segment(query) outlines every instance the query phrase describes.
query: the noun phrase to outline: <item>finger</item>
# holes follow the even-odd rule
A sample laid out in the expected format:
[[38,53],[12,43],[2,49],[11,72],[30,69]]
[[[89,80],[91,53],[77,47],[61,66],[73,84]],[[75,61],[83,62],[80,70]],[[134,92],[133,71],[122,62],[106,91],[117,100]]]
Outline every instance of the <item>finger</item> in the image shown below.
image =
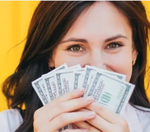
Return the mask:
[[[90,112],[91,110],[83,108],[76,111],[80,112],[78,111],[83,112]],[[96,112],[95,111],[95,113],[96,113]]]
[[89,130],[85,129],[69,129],[62,131],[63,132],[89,132]]
[[73,123],[87,120],[95,118],[95,112],[74,112],[70,113],[64,113],[58,116],[50,122],[49,127],[49,131],[50,129],[54,130],[58,130],[58,129],[63,127],[69,124]]
[[120,116],[117,114],[116,114],[110,110],[102,106],[97,103],[92,103],[92,104],[86,107],[88,109],[96,112],[96,114],[103,118],[107,121],[111,123],[115,124],[119,122],[122,122],[123,121],[121,117],[122,116]]
[[89,97],[91,96],[83,98],[79,98],[72,100],[68,100],[70,101],[63,102],[53,107],[53,109],[51,111],[49,110],[46,112],[51,114],[45,114],[45,116],[41,116],[43,117],[40,119],[44,120],[48,120],[49,121],[53,119],[57,116],[63,113],[65,113],[70,112],[75,110],[80,109],[87,106],[88,105],[94,102],[94,101],[93,97]]
[[[34,127],[34,131],[35,131],[38,132],[36,131],[41,132],[50,132],[53,130],[49,130],[49,126],[48,128],[49,124],[50,123],[46,123],[45,125],[41,127],[42,126],[39,126],[35,128]],[[64,130],[61,132],[90,132],[86,129],[66,129],[68,130]],[[59,130],[55,130],[52,132],[59,132]]]
[[81,97],[84,93],[84,89],[82,88],[74,90],[69,93],[67,93],[57,98],[53,101],[52,101],[51,105],[62,102],[70,100]]
[[101,131],[97,129],[89,124],[85,122],[78,122],[74,123],[76,126],[82,129],[86,129],[90,131],[88,132],[99,132]]
[[[87,122],[96,128],[99,128],[97,129],[101,130],[105,132],[109,130],[109,132],[112,128],[113,126],[114,125],[104,119],[100,116],[96,114],[96,117],[94,119],[88,120],[87,121]],[[87,112],[90,110],[84,109],[82,109],[78,111]]]
[[106,132],[111,131],[113,127],[113,124],[110,123],[101,117],[97,115],[96,116],[94,119],[88,120],[87,121],[88,123],[100,130]]
[[35,111],[34,116],[34,118],[38,117],[38,116],[42,114],[40,113],[47,113],[47,109],[49,111],[52,107],[58,104],[58,103],[70,100],[81,97],[84,93],[84,89],[77,89],[73,91],[64,95],[57,98],[44,106]]

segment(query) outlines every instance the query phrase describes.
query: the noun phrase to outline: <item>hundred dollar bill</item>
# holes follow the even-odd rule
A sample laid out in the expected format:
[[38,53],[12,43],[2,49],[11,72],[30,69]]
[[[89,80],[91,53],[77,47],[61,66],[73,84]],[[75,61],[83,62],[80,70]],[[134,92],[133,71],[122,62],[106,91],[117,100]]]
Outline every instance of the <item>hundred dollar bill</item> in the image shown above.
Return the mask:
[[55,74],[55,78],[58,89],[58,95],[60,96],[65,94],[73,90],[74,78],[73,74],[74,74],[73,70],[69,71],[68,70],[64,71],[61,70],[61,71],[56,72]]
[[[74,65],[76,66],[72,66],[64,70],[57,71],[55,74],[55,80],[57,84],[58,92],[57,94],[60,96],[65,94],[73,90],[74,82],[73,84],[74,80],[74,70],[78,70],[82,68],[81,67],[80,65]],[[72,127],[73,129],[72,124],[70,124],[64,127],[59,130],[60,131],[68,129],[72,129]]]
[[53,73],[52,75],[49,75],[49,76],[45,78],[43,76],[44,82],[45,86],[46,85],[48,93],[49,100],[51,101],[58,97],[57,92],[57,87],[55,81]]
[[44,85],[45,85],[47,93],[48,93],[48,97],[49,101],[51,101],[58,97],[57,92],[57,86],[55,81],[55,77],[54,74],[56,71],[68,68],[67,64],[66,63],[58,67],[50,72],[46,74],[42,75]]
[[49,102],[48,99],[47,94],[45,88],[45,87],[42,82],[43,82],[41,77],[32,82],[32,85],[34,89],[41,101],[43,105],[47,104]]
[[89,88],[89,86],[92,82],[93,79],[96,72],[95,68],[88,66],[86,66],[85,69],[84,77],[82,87],[83,88],[85,89],[85,93],[83,94],[86,94]]
[[42,77],[44,81],[43,82],[46,88],[48,94],[48,98],[50,102],[51,101],[56,98],[58,97],[57,90],[57,86],[55,80],[54,72],[59,71],[57,70],[67,69],[65,68],[69,69],[80,68],[82,67],[79,65],[72,66],[68,68],[67,64],[66,63],[58,67],[52,71],[46,74],[42,75]]
[[82,68],[82,69],[74,71],[74,80],[75,78],[74,83],[74,89],[82,88],[82,86],[84,75],[85,68]]
[[64,70],[60,70],[56,72],[55,73],[55,79],[57,86],[58,90],[57,94],[60,96],[65,94],[73,90],[74,88],[74,70],[79,70],[82,68],[77,65],[76,66],[69,68],[68,68]]
[[105,70],[93,67],[94,66],[86,66],[85,69],[85,73],[83,74],[85,74],[82,87],[85,88],[85,92],[84,96],[88,95],[87,94],[87,90],[88,91],[90,86],[92,83],[94,79],[94,77],[97,71],[99,71],[103,73],[107,74],[107,75],[117,79],[125,80],[126,76],[122,74],[117,73]]
[[[57,91],[57,87],[55,79],[54,72],[59,71],[57,70],[67,69],[65,68],[72,69],[77,68],[81,68],[80,65],[73,66],[68,68],[68,66],[65,64],[63,65],[62,65],[55,69],[51,72],[42,76],[42,77],[44,80],[44,84],[46,85],[48,93],[49,93],[49,96],[47,96],[51,99],[49,100],[52,100],[58,97]],[[70,125],[69,125],[65,126],[65,127],[60,129],[59,131],[66,130],[64,129],[72,128],[72,126]]]
[[92,82],[92,86],[88,91],[87,96],[93,96],[95,100],[95,102],[99,103],[99,104],[104,106],[108,108],[114,112],[118,114],[121,114],[126,106],[129,100],[134,89],[134,85],[123,81],[119,79],[115,79],[111,77],[106,74],[100,72],[96,72],[93,83]]
[[123,81],[127,80],[126,79],[126,75],[114,72],[102,69],[94,67],[96,71],[99,71],[109,75],[110,76],[114,78],[119,79]]

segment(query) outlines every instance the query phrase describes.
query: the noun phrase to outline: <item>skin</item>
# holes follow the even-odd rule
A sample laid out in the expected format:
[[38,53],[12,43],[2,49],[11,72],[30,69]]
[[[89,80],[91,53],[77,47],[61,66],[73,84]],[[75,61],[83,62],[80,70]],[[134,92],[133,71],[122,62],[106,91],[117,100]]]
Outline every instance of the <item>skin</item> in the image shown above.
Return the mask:
[[[65,36],[61,41],[54,51],[49,63],[49,67],[57,67],[65,63],[69,66],[79,64],[83,67],[86,65],[96,66],[96,67],[124,74],[127,76],[126,82],[130,80],[132,72],[132,62],[136,59],[137,55],[136,51],[133,47],[132,35],[132,31],[129,23],[127,19],[115,6],[108,2],[96,2],[87,10],[82,13],[78,18]],[[53,132],[57,131],[62,127],[73,122],[77,129],[71,130],[66,130],[62,132],[80,132],[84,131],[97,132],[129,132],[128,124],[122,117],[113,113],[107,109],[98,105],[94,103],[90,96],[87,100],[87,98],[79,98],[84,94],[84,90],[79,91],[77,90],[58,98],[41,108],[36,111],[34,115],[34,132]],[[43,115],[43,113],[49,113],[49,116]],[[96,113],[91,113],[92,110]]]

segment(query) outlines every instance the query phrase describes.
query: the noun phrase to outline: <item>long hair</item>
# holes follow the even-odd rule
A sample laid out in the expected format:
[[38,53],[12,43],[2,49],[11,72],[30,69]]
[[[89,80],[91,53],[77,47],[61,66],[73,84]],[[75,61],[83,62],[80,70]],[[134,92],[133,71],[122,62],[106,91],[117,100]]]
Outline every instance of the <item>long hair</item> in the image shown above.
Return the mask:
[[[33,115],[36,110],[42,106],[42,104],[34,90],[31,85],[31,82],[39,77],[44,74],[50,71],[49,69],[48,62],[52,55],[54,48],[58,45],[60,41],[68,31],[74,22],[84,10],[88,9],[94,2],[77,1],[71,2],[70,1],[64,2],[60,2],[51,1],[47,2],[40,2],[33,15],[28,32],[27,38],[24,50],[18,66],[13,74],[7,78],[3,84],[3,92],[7,99],[9,108],[16,108],[21,110],[24,104],[25,106],[25,112],[23,118],[23,122],[15,132],[33,132]],[[130,103],[150,108],[150,105],[147,98],[144,85],[144,79],[146,71],[147,41],[148,43],[148,32],[150,25],[147,19],[145,9],[141,2],[124,2],[126,1],[121,2],[117,1],[118,2],[110,2],[115,6],[126,16],[131,26],[134,46],[138,53],[137,59],[135,64],[133,67],[133,71],[132,76],[130,82],[136,85],[135,90],[131,98]]]

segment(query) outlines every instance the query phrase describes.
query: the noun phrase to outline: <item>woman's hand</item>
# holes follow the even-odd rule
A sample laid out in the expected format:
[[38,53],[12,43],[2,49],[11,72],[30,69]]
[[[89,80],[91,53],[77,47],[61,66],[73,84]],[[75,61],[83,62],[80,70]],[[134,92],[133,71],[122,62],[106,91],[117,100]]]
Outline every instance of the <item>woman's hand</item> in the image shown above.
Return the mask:
[[[89,112],[85,111],[71,112],[86,107],[92,103],[93,103],[94,99],[90,97],[82,98],[78,98],[80,97],[84,94],[84,90],[83,89],[79,89],[74,91],[73,91],[62,96],[56,99],[39,109],[34,113],[34,125],[33,123],[34,128],[34,132],[56,132],[61,128],[67,125],[72,123],[79,122],[95,118],[96,113],[91,111]],[[64,132],[82,132],[86,130],[84,129],[78,129],[74,130],[64,130]]]
[[83,109],[79,111],[86,111],[91,110],[96,112],[96,117],[93,119],[86,121],[89,123],[84,122],[80,122],[74,123],[78,128],[87,129],[91,132],[101,132],[99,131],[106,132],[129,132],[129,130],[127,122],[120,116],[101,106],[95,103],[93,103],[85,108],[87,108],[88,109]]

